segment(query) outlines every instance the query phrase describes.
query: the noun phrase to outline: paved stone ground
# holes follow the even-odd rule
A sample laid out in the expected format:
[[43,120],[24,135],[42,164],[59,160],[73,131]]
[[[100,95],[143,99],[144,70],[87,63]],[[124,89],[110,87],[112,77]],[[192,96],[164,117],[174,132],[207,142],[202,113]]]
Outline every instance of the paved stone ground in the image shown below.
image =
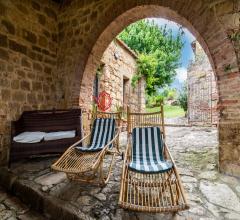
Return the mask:
[[[148,214],[126,211],[118,207],[118,201],[120,182],[120,176],[122,165],[122,161],[120,157],[117,158],[113,173],[109,183],[103,188],[71,182],[66,177],[64,173],[55,173],[50,171],[49,166],[55,158],[48,158],[42,159],[36,158],[23,163],[14,164],[12,171],[20,176],[20,180],[34,188],[39,190],[46,196],[61,203],[71,209],[77,211],[79,215],[84,219],[102,219],[106,220],[111,219],[151,220],[184,219],[188,220],[192,219],[196,220],[225,219],[240,219],[240,180],[233,177],[226,176],[217,172],[217,132],[216,128],[185,127],[167,127],[166,131],[167,135],[167,143],[179,169],[180,174],[186,191],[187,191],[190,205],[190,210],[179,213],[174,217],[170,214],[166,215],[160,214]],[[0,219],[16,219],[20,214],[26,207],[19,202],[15,197],[8,196],[1,189],[0,194]],[[123,132],[121,136],[121,143],[123,149],[126,144],[126,136]],[[6,202],[12,198],[17,207]],[[11,213],[12,218],[8,218],[8,213]],[[35,217],[31,219],[42,219]]]
[[18,198],[11,195],[7,193],[4,189],[0,187],[0,220],[42,220],[46,219],[46,218],[35,212],[29,209],[29,207],[21,202]]

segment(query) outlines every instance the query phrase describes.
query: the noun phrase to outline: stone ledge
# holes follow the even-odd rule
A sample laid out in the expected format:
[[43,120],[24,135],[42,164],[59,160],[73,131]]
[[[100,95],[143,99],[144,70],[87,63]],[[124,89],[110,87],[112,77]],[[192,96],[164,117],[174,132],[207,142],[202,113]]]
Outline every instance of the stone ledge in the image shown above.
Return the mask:
[[50,196],[46,195],[38,189],[37,189],[36,185],[31,185],[31,182],[29,180],[25,180],[19,179],[17,175],[14,174],[5,167],[0,167],[0,185],[14,195],[20,198],[24,203],[29,204],[31,208],[43,214],[50,219],[57,219],[62,220],[60,219],[78,220],[80,219],[85,220],[92,219],[88,216],[87,216],[76,208],[56,198],[51,198]]

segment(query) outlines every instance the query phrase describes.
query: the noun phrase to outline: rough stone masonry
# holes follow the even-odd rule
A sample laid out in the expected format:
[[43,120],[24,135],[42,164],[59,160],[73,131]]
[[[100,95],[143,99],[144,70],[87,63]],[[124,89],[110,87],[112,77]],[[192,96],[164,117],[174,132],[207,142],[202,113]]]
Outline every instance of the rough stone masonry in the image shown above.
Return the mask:
[[218,113],[217,109],[218,95],[216,80],[215,76],[208,58],[204,51],[200,45],[200,44],[195,41],[192,44],[192,48],[195,55],[195,60],[191,62],[188,68],[187,73],[188,95],[188,121],[190,124],[209,125],[218,123]]
[[161,17],[173,20],[185,26],[195,35],[207,54],[214,69],[217,79],[219,98],[218,108],[220,113],[219,134],[220,147],[219,154],[220,170],[233,175],[240,175],[240,142],[239,138],[240,128],[240,112],[239,108],[240,92],[240,81],[239,66],[240,62],[239,23],[240,0],[234,0],[181,0],[164,1],[152,0],[80,0],[67,0],[57,3],[51,0],[44,0],[40,1],[34,0],[0,0],[0,125],[0,162],[6,164],[10,138],[10,121],[15,119],[26,109],[44,109],[54,107],[66,108],[79,106],[80,96],[87,104],[89,97],[81,97],[81,83],[86,80],[92,80],[99,64],[103,53],[109,44],[124,27],[137,20],[148,17]]

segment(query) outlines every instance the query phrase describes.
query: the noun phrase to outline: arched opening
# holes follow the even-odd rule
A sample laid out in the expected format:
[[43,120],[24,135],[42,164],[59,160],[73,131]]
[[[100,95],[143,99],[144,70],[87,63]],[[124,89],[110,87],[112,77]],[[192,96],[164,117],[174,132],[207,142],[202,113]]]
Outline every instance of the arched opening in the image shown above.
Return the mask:
[[[240,87],[239,58],[239,50],[236,33],[239,34],[239,2],[235,0],[215,0],[211,1],[177,0],[166,1],[146,0],[96,0],[83,1],[73,0],[69,1],[59,0],[54,0],[62,5],[56,4],[51,0],[45,0],[39,4],[36,0],[28,1],[10,1],[0,2],[2,25],[0,29],[0,69],[4,71],[0,75],[0,84],[7,89],[0,89],[0,107],[3,103],[4,112],[0,111],[0,117],[5,125],[0,128],[0,159],[6,159],[8,148],[2,145],[8,145],[5,140],[10,140],[10,120],[15,119],[23,111],[29,109],[45,109],[57,106],[64,108],[84,106],[88,108],[91,103],[91,96],[84,96],[84,92],[88,90],[93,91],[92,85],[96,69],[99,65],[103,53],[111,41],[128,25],[140,19],[151,17],[160,17],[175,21],[187,28],[193,33],[204,49],[207,54],[217,79],[219,96],[218,108],[220,113],[220,122],[218,128],[220,145],[219,150],[220,171],[231,175],[240,176],[240,170],[240,125],[239,102]],[[103,188],[87,185],[83,185],[68,181],[63,173],[53,173],[49,168],[53,161],[49,159],[42,158],[29,160],[21,167],[17,162],[11,173],[1,168],[2,183],[8,185],[9,189],[43,213],[55,219],[62,218],[68,218],[135,219],[167,219],[165,215],[147,215],[125,211],[118,206],[119,189],[122,161],[120,157],[116,161],[115,169],[109,184]],[[177,159],[184,163],[194,159],[194,164],[201,174],[181,170],[186,189],[190,192],[191,210],[187,213],[180,214],[179,218],[222,218],[226,219],[239,218],[240,209],[239,196],[239,180],[221,174],[213,167],[209,165],[210,172],[201,173],[201,167],[198,162],[208,165],[210,159],[208,153],[211,140],[207,137],[198,136],[197,141],[206,147],[199,155],[189,154],[184,136],[188,138],[187,142],[191,144],[192,136],[185,133],[184,129],[171,140],[179,142],[174,157],[176,159],[181,150],[181,156]],[[12,205],[4,199],[3,210],[8,216]],[[11,86],[15,90],[13,94],[7,87]],[[44,84],[34,83],[43,79]],[[198,128],[191,133],[200,133]],[[31,87],[36,91],[33,97]],[[24,92],[21,98],[20,87]],[[11,178],[6,177],[6,173],[10,174]],[[25,104],[22,97],[27,100]],[[39,201],[44,205],[39,206]]]
[[112,22],[106,28],[101,34],[94,45],[88,58],[87,61],[81,81],[82,82],[80,92],[80,105],[84,105],[85,108],[90,105],[91,101],[89,98],[84,99],[84,96],[81,96],[81,93],[84,94],[92,88],[93,76],[96,70],[99,65],[101,58],[104,52],[113,39],[126,27],[130,24],[141,19],[149,17],[159,17],[168,19],[178,23],[189,30],[196,38],[203,48],[208,57],[214,72],[216,68],[209,50],[208,47],[203,38],[192,25],[186,19],[182,17],[174,11],[164,7],[153,5],[149,5],[147,6],[139,6],[127,11],[118,17]]
[[[218,108],[220,112],[219,137],[220,144],[219,149],[219,154],[220,170],[228,173],[238,175],[239,173],[236,168],[239,166],[239,154],[238,145],[227,138],[231,137],[231,132],[235,132],[238,126],[231,123],[233,121],[239,120],[239,116],[236,112],[237,95],[237,91],[227,88],[228,87],[236,88],[239,77],[236,55],[233,45],[224,28],[214,13],[214,5],[207,9],[202,4],[198,5],[199,10],[192,10],[191,15],[189,12],[192,6],[191,4],[181,10],[178,8],[182,5],[174,2],[169,6],[161,3],[152,5],[150,0],[148,4],[133,4],[125,8],[118,8],[117,13],[113,14],[109,11],[111,15],[101,27],[99,25],[96,31],[100,33],[93,43],[94,43],[86,61],[84,71],[77,71],[75,76],[81,83],[81,88],[75,86],[73,100],[79,100],[80,106],[86,107],[90,105],[91,101],[88,97],[80,96],[88,90],[92,90],[92,85],[87,82],[93,82],[93,74],[99,64],[102,54],[112,40],[128,25],[140,19],[148,17],[162,17],[176,22],[184,26],[194,35],[201,45],[208,56],[213,69],[216,75],[219,94],[219,99]],[[234,160],[230,152],[234,144],[235,153]],[[83,69],[83,59],[78,69]],[[231,85],[233,78],[235,82],[233,87]],[[201,8],[203,14],[199,14]]]

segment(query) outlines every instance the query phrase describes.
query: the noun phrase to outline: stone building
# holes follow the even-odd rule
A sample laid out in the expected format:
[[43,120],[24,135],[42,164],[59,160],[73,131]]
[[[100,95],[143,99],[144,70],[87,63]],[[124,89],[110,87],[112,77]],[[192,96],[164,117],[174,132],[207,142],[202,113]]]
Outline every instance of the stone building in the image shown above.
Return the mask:
[[208,58],[204,51],[198,42],[194,41],[192,44],[192,48],[194,52],[195,56],[195,60],[189,65],[187,74],[188,92],[188,120],[190,124],[217,124],[218,120],[218,114],[217,107],[218,97],[217,86],[215,76],[212,68]]
[[219,112],[219,170],[234,176],[240,176],[240,110],[239,106],[240,100],[240,40],[239,19],[240,1],[232,0],[218,0],[206,1],[184,0],[161,1],[151,0],[72,0],[0,0],[0,164],[6,164],[10,144],[10,121],[18,118],[23,111],[29,109],[70,108],[78,108],[81,101],[86,107],[91,106],[92,100],[87,96],[82,95],[85,89],[92,89],[96,70],[100,63],[103,53],[115,37],[128,25],[143,18],[154,17],[169,19],[178,23],[189,29],[200,43],[209,58],[216,75],[219,98],[218,108]]
[[[93,88],[93,96],[97,97],[101,91],[105,91],[110,94],[112,99],[112,103],[111,110],[115,111],[120,105],[125,111],[128,104],[132,110],[137,111],[144,111],[145,107],[145,90],[145,79],[140,79],[136,86],[133,87],[131,84],[132,77],[136,74],[137,69],[136,62],[137,55],[123,42],[117,38],[111,42],[107,49],[105,51],[101,60],[101,63],[96,74],[94,83]],[[86,92],[91,92],[90,90]]]

